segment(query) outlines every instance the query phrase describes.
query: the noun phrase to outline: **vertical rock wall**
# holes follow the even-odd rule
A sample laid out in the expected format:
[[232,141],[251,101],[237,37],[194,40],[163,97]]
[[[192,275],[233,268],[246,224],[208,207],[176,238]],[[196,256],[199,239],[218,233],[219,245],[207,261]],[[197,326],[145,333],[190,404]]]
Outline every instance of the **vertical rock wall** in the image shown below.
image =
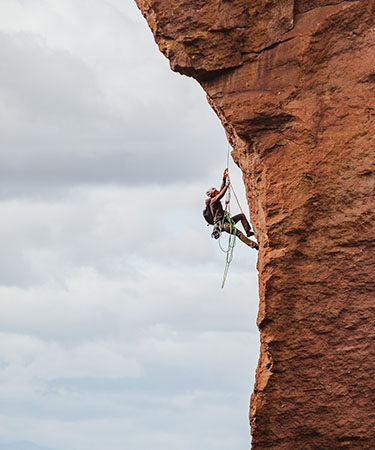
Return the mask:
[[161,51],[169,58],[172,69],[195,78],[207,92],[208,101],[221,120],[233,149],[233,158],[242,169],[253,226],[260,245],[258,264],[260,293],[258,324],[260,331],[261,351],[250,409],[250,419],[253,448],[298,449],[375,449],[375,68],[375,1],[300,0],[136,0],[151,28]]

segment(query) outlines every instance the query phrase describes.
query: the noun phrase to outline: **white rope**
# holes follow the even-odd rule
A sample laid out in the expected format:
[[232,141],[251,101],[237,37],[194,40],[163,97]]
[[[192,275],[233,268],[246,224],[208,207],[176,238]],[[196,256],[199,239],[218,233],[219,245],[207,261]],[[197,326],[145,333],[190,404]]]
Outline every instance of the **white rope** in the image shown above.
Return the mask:
[[[223,249],[219,237],[219,244],[220,248],[226,255],[225,265],[222,282],[221,288],[224,288],[228,273],[230,265],[233,259],[234,248],[236,243],[236,233],[232,234],[232,227],[235,228],[231,221],[229,221],[230,229],[229,237],[228,242],[228,246],[226,250]],[[226,214],[231,217],[230,205],[231,197],[231,191],[230,186],[227,190],[225,202],[225,214],[221,226],[221,231],[223,230],[224,224],[226,218]],[[229,170],[229,157],[230,147],[228,141],[227,154],[227,165],[226,167],[228,171],[228,179],[230,183]]]

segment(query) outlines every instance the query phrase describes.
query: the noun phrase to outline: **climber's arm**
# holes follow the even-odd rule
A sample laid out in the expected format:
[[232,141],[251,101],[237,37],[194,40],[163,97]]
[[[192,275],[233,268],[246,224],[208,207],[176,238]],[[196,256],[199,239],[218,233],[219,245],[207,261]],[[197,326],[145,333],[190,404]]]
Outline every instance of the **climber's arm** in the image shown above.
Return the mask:
[[224,187],[222,187],[219,193],[212,199],[211,204],[216,202],[217,201],[221,200],[224,196],[226,192],[229,187],[230,183],[228,182],[227,181],[224,185]]

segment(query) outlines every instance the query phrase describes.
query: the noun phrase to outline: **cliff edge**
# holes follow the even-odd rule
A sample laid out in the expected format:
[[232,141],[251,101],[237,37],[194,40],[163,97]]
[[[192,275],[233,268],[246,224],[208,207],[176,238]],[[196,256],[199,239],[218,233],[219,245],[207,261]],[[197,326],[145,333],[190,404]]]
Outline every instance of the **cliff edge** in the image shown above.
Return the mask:
[[232,156],[242,171],[253,225],[260,247],[258,263],[260,300],[258,319],[261,345],[254,390],[251,398],[250,415],[253,448],[298,449],[375,449],[375,72],[375,1],[294,0],[135,0],[150,25],[161,51],[169,58],[172,69],[196,79],[205,90],[210,104],[221,120],[233,149]]

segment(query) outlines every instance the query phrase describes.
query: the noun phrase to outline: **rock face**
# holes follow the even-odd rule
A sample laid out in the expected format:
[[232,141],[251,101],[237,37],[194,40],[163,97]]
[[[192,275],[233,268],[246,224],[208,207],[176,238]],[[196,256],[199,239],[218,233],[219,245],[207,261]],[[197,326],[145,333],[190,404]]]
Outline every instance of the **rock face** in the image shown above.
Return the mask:
[[296,449],[375,449],[375,71],[375,1],[297,0],[136,0],[151,28],[161,51],[169,58],[172,69],[195,78],[207,92],[208,101],[221,120],[233,149],[233,158],[242,170],[255,234],[260,244],[258,264],[260,293],[258,324],[260,330],[261,350],[254,391],[251,398],[250,415],[253,448]]

